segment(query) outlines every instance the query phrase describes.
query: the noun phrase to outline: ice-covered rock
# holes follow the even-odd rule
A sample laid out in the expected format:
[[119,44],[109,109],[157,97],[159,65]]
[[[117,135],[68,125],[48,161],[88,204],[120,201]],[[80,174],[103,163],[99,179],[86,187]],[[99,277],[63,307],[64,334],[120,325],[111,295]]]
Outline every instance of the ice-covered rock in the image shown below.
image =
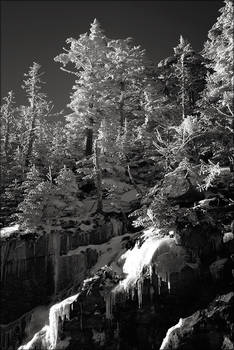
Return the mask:
[[[182,247],[177,245],[175,239],[170,237],[161,237],[158,230],[154,230],[154,228],[150,228],[144,232],[143,237],[144,241],[141,245],[138,241],[133,248],[122,255],[120,259],[124,260],[123,271],[125,277],[114,290],[113,293],[117,293],[123,290],[128,293],[136,288],[137,288],[139,307],[142,303],[143,274],[144,268],[148,269],[149,274],[152,274],[152,269],[153,267],[159,279],[159,287],[161,280],[168,283],[168,290],[170,290],[170,275],[174,272],[180,272],[186,264],[186,251]],[[159,288],[159,294],[160,292],[160,286]]]
[[[197,312],[186,318],[181,318],[177,324],[169,329],[161,345],[160,350],[174,350],[179,349],[181,350],[194,349],[194,344],[196,344],[196,348],[205,349],[216,349],[229,350],[233,349],[233,334],[234,320],[233,316],[234,300],[234,293],[230,292],[217,298],[209,305],[207,309],[197,311]],[[216,327],[213,327],[215,323]]]

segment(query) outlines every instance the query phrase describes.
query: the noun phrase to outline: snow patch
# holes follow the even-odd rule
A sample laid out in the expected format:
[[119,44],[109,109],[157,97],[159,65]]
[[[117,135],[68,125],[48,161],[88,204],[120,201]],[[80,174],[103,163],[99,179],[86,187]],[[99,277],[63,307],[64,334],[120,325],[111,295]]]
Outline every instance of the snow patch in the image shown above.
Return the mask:
[[228,232],[224,234],[223,238],[223,242],[226,243],[234,239],[234,234],[232,232]]
[[0,231],[0,238],[6,238],[8,237],[19,230],[19,224],[15,224],[15,225],[2,228]]
[[121,198],[122,201],[131,202],[138,199],[137,195],[137,191],[134,189],[132,190],[127,192],[122,195]]
[[91,269],[91,273],[95,273],[101,268],[107,265],[107,266],[111,266],[114,271],[118,273],[122,274],[122,270],[118,263],[118,258],[122,255],[125,250],[126,252],[125,244],[123,244],[123,239],[129,237],[129,234],[123,234],[125,235],[113,237],[111,240],[105,243],[101,244],[93,244],[85,246],[81,246],[76,249],[68,251],[67,256],[77,255],[83,253],[88,249],[92,249],[97,251],[99,257],[97,262]]

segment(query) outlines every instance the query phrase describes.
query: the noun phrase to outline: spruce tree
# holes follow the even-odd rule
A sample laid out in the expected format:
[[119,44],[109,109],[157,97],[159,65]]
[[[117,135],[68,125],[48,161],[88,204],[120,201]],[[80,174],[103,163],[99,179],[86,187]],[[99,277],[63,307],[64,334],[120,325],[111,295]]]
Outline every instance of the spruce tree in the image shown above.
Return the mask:
[[43,74],[39,72],[41,67],[39,64],[34,62],[32,66],[29,68],[29,72],[25,76],[26,78],[23,83],[22,88],[26,91],[28,102],[28,106],[24,107],[24,113],[25,123],[27,127],[27,138],[25,148],[25,167],[28,167],[32,161],[33,148],[38,135],[38,128],[40,124],[40,119],[46,116],[49,112],[51,108],[51,103],[47,101],[45,93],[40,92],[42,84],[41,75]]
[[203,54],[208,61],[207,66],[210,72],[207,77],[207,83],[206,88],[202,96],[203,97],[201,105],[202,109],[203,121],[208,127],[212,125],[221,131],[222,129],[229,134],[234,142],[234,127],[233,104],[233,52],[233,32],[234,28],[233,19],[233,2],[229,0],[225,0],[225,5],[220,10],[221,15],[220,15],[215,23],[208,33],[208,39],[204,46]]
[[15,100],[13,91],[9,91],[7,96],[3,98],[4,103],[2,104],[1,109],[1,151],[2,155],[1,160],[5,159],[6,163],[10,161],[10,153],[12,149],[12,142],[13,144],[15,138],[14,134],[16,131],[16,118],[15,114],[16,110],[15,105]]
[[64,67],[70,63],[75,66],[75,71],[71,72],[77,77],[77,79],[73,88],[75,91],[71,97],[71,102],[69,106],[77,115],[83,121],[83,125],[86,131],[86,139],[85,152],[86,156],[91,156],[93,149],[94,132],[99,128],[104,101],[102,98],[103,84],[103,76],[105,69],[105,59],[107,43],[107,40],[96,18],[90,27],[90,33],[81,34],[78,40],[71,38],[66,41],[71,47],[66,52],[55,57],[55,61],[62,63]]
[[26,179],[23,181],[22,185],[22,189],[25,196],[40,183],[42,182],[42,178],[41,178],[40,174],[35,165],[33,165],[29,170],[26,175]]
[[79,192],[79,188],[77,182],[76,177],[72,170],[68,169],[65,165],[59,172],[58,176],[55,180],[56,186],[56,195],[62,199],[67,205],[73,204],[77,201]]
[[22,229],[35,233],[36,233],[39,227],[45,227],[50,224],[53,217],[50,212],[48,214],[48,208],[51,201],[53,197],[53,189],[54,191],[53,184],[49,181],[41,181],[38,185],[30,190],[25,196],[23,201],[19,204],[17,216]]

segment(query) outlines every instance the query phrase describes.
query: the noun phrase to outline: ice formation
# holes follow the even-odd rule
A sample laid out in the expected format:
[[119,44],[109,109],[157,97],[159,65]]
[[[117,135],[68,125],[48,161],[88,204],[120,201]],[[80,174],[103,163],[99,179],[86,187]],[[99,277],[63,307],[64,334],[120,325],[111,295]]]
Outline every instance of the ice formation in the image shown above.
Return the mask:
[[123,272],[126,276],[113,291],[114,294],[124,290],[126,293],[134,295],[135,288],[137,291],[139,308],[142,306],[143,280],[143,272],[147,269],[151,278],[152,273],[152,268],[153,266],[158,278],[158,291],[160,295],[160,289],[161,281],[167,282],[169,292],[170,290],[170,274],[173,272],[180,272],[185,264],[185,252],[183,248],[177,245],[175,239],[171,237],[164,237],[160,236],[159,231],[152,228],[145,231],[143,237],[144,241],[140,246],[140,242],[136,243],[133,249],[129,250],[122,255],[121,259],[125,261],[123,267]]
[[47,338],[47,334],[49,334],[49,327],[50,326],[46,325],[40,331],[36,333],[32,339],[27,343],[26,344],[19,347],[18,350],[31,350],[39,348],[37,347],[39,346],[41,350],[45,350],[49,349],[48,344]]
[[111,320],[113,319],[112,311],[113,307],[114,306],[116,301],[116,297],[115,293],[110,292],[105,296],[106,310],[106,319]]
[[31,350],[35,348],[38,341],[41,349],[52,350],[57,349],[58,338],[59,322],[60,318],[63,322],[65,319],[69,319],[70,315],[70,310],[74,301],[76,300],[79,294],[76,294],[54,305],[50,308],[49,317],[49,325],[44,326],[40,331],[35,334],[31,341],[24,345],[20,346],[18,350]]
[[29,341],[33,335],[39,331],[43,326],[44,325],[48,325],[49,310],[49,306],[39,306],[37,307],[31,311],[31,316],[30,321],[27,322],[26,326],[24,331],[27,336],[25,340],[25,341]]
[[177,329],[181,327],[183,323],[183,319],[181,318],[180,318],[178,323],[170,328],[169,328],[165,337],[161,345],[160,350],[164,350],[167,349],[171,339],[173,336],[173,343],[176,344],[178,343],[178,339],[177,333],[173,332]]
[[20,225],[16,224],[15,225],[2,228],[0,231],[0,237],[2,238],[6,238],[10,236],[12,234],[18,231],[19,230],[19,226]]
[[57,232],[56,232],[50,235],[50,237],[53,251],[54,267],[54,280],[55,294],[57,293],[58,279],[58,269],[59,265],[60,247],[60,239],[58,239]]
[[223,242],[226,243],[234,239],[234,234],[232,232],[228,232],[224,234],[223,238]]
[[178,323],[175,325],[168,329],[167,333],[161,345],[160,350],[177,349],[179,349],[180,345],[180,339],[187,334],[189,334],[200,318],[200,311],[197,311],[192,315],[186,318],[180,318]]
[[70,297],[57,304],[53,305],[50,310],[49,317],[49,337],[50,347],[51,349],[55,349],[57,343],[59,319],[64,320],[65,320],[65,318],[69,319],[70,315],[70,308],[72,304],[77,298],[79,294]]

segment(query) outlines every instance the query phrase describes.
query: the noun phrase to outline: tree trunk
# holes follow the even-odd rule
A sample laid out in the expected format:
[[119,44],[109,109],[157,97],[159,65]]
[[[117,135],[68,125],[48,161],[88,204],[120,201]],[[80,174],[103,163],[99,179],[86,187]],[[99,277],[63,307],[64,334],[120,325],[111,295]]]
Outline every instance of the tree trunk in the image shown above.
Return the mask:
[[182,89],[181,94],[182,102],[181,100],[182,106],[182,118],[184,119],[186,118],[185,111],[185,80],[184,63],[184,55],[183,53],[181,57],[182,73]]
[[97,140],[95,140],[94,147],[94,165],[95,175],[95,179],[97,190],[97,211],[100,212],[101,212],[103,208],[102,197],[102,185],[101,171],[99,162],[99,158],[98,149]]
[[120,86],[121,91],[119,104],[120,120],[120,126],[123,127],[124,127],[124,109],[123,111],[124,103],[124,97],[125,85],[123,81],[122,83],[121,81]]
[[93,119],[92,117],[90,118],[89,119],[90,128],[89,126],[86,130],[86,148],[85,153],[86,157],[87,157],[91,155],[92,155],[93,151]]
[[143,195],[143,193],[139,186],[138,187],[135,181],[132,176],[130,169],[130,167],[128,164],[127,168],[129,177],[135,189],[142,199]]
[[30,131],[28,144],[27,151],[25,158],[25,167],[27,168],[29,166],[30,160],[32,154],[33,146],[35,138],[35,129],[36,119],[35,114],[32,118],[31,126]]
[[9,120],[7,120],[6,128],[6,132],[4,146],[4,148],[6,160],[7,163],[9,160],[9,156],[8,158],[9,152],[9,141],[10,125]]

